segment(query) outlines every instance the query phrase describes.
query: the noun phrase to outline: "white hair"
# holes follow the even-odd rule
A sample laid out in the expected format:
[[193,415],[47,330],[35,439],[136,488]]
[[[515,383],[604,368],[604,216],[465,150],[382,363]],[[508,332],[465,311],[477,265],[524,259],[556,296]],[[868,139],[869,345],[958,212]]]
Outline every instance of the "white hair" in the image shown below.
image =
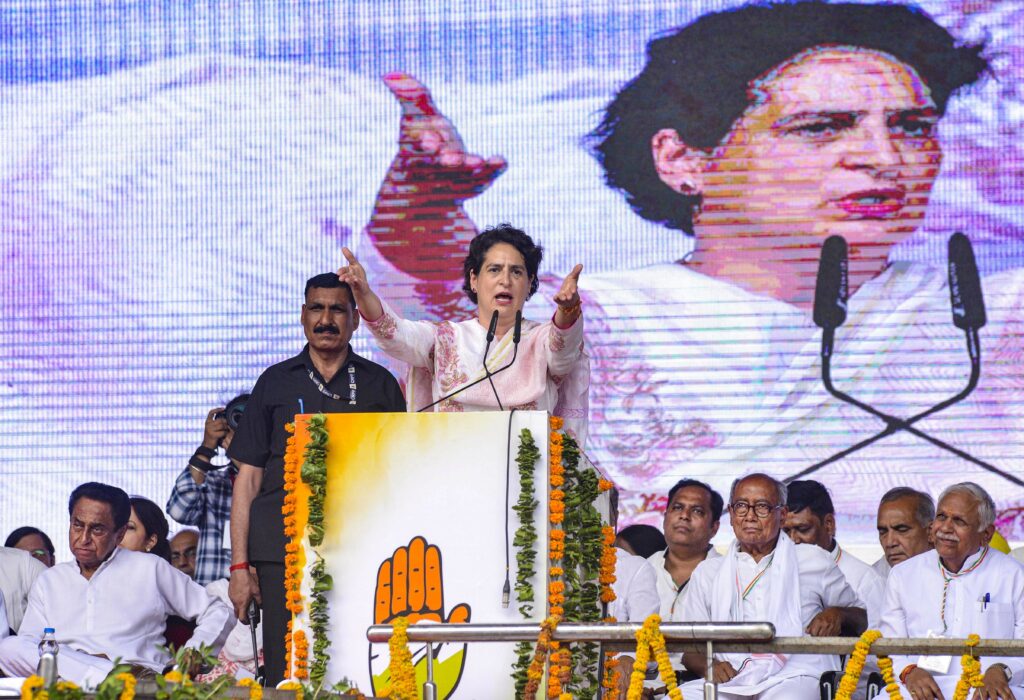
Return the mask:
[[772,483],[776,489],[778,501],[776,505],[783,506],[787,505],[788,499],[788,486],[783,482],[763,473],[752,473],[736,478],[733,482],[730,489],[730,504],[732,501],[735,490],[739,483],[746,480],[754,478],[760,478]]
[[981,486],[973,482],[961,482],[950,486],[943,490],[938,500],[940,504],[948,495],[959,494],[968,496],[976,502],[980,521],[978,531],[982,531],[994,524],[996,508],[993,499]]

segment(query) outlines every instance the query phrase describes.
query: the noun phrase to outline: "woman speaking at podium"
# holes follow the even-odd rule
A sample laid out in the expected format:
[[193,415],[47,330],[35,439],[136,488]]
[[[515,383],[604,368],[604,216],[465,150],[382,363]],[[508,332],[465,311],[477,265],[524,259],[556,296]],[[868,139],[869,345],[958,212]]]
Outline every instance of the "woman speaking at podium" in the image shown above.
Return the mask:
[[341,280],[349,285],[362,317],[383,352],[411,367],[405,384],[409,410],[462,411],[515,409],[544,410],[563,417],[579,442],[585,443],[588,405],[589,363],[583,340],[582,307],[577,285],[583,265],[575,265],[552,298],[557,307],[550,321],[540,323],[521,318],[524,304],[538,290],[538,273],[543,251],[526,233],[505,223],[476,235],[463,264],[464,278],[463,291],[476,307],[476,318],[459,321],[411,321],[402,318],[372,291],[364,268],[348,248],[342,249],[348,264],[337,272]]

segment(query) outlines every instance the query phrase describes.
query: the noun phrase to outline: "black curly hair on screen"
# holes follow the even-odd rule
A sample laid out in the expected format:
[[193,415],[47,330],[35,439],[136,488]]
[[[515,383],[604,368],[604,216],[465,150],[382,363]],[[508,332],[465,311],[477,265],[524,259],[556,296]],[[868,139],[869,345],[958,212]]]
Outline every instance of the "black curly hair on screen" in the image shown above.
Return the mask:
[[817,46],[850,46],[883,52],[914,68],[928,88],[941,116],[952,94],[990,70],[980,45],[958,45],[954,37],[916,6],[890,4],[828,4],[815,0],[754,4],[703,16],[688,25],[657,36],[648,43],[646,66],[609,102],[600,124],[584,140],[605,170],[605,183],[624,194],[630,206],[643,218],[693,234],[692,212],[700,196],[679,194],[661,181],[655,169],[651,151],[651,138],[661,129],[675,129],[684,143],[695,149],[711,149],[718,145],[751,103],[749,89],[753,81],[801,52]]

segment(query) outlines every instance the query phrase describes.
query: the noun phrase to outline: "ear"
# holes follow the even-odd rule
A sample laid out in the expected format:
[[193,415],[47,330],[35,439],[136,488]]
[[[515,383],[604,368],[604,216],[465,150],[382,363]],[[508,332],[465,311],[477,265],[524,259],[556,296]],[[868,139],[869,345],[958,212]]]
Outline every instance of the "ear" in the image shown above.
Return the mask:
[[470,283],[470,287],[473,293],[478,293],[476,289],[478,276],[476,272],[470,269],[470,276],[469,274]]
[[715,522],[714,523],[711,528],[711,536],[712,538],[716,536],[719,529],[720,524],[720,520]]
[[146,539],[145,543],[144,548],[147,552],[151,551],[156,544],[158,539],[156,535],[152,534]]
[[824,516],[823,523],[826,533],[834,540],[836,532],[836,522],[834,514],[830,513]]
[[358,310],[354,306],[350,308],[351,313],[350,314],[352,318],[353,330],[358,329],[361,319],[361,315]]
[[993,523],[987,527],[984,531],[984,541],[985,545],[989,545],[995,533],[995,527]]
[[123,540],[128,528],[127,523],[114,533],[115,546],[119,546]]
[[702,180],[704,153],[686,145],[674,129],[661,129],[651,138],[651,149],[654,165],[660,179],[673,190],[684,195],[697,195],[703,190]]

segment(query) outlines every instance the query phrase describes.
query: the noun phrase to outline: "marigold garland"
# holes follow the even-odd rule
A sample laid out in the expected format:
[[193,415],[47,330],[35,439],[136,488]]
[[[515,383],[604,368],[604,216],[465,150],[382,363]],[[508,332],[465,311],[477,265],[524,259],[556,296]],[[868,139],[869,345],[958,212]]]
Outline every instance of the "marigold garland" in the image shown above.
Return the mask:
[[[300,477],[301,467],[300,449],[294,423],[289,423],[284,426],[288,434],[284,458],[283,475],[285,496],[282,511],[284,519],[284,534],[289,541],[286,546],[284,581],[286,608],[293,616],[299,615],[303,610],[301,590],[302,569],[299,565],[298,553],[299,549],[296,511],[297,497],[296,492]],[[296,677],[295,668],[301,662],[304,666],[307,660],[300,656],[290,620],[288,621],[285,638],[285,677]]]
[[249,689],[249,700],[262,700],[263,694],[263,690],[259,683],[254,678],[244,678],[239,680],[237,685],[241,687],[245,687]]
[[389,661],[390,685],[381,693],[382,697],[394,698],[396,700],[418,700],[418,691],[416,685],[415,669],[413,665],[411,653],[408,646],[408,618],[400,617],[392,621],[393,630],[388,642],[389,648]]
[[29,675],[22,684],[20,691],[21,700],[32,700],[44,687],[45,683],[43,677],[36,675]]
[[979,644],[981,638],[976,634],[972,634],[964,641],[968,651],[961,656],[962,674],[956,685],[952,700],[966,700],[971,688],[978,688],[984,685],[982,675],[980,671],[981,666],[980,661],[973,653],[973,648]]
[[277,689],[282,690],[290,690],[295,692],[295,700],[303,700],[304,690],[302,683],[294,680],[288,680],[281,683],[277,686]]
[[[551,526],[549,530],[549,550],[548,593],[547,600],[550,619],[554,618],[555,626],[564,614],[565,593],[564,568],[560,565],[565,552],[565,531],[560,527],[564,520],[564,507],[565,493],[560,486],[551,485],[548,494],[549,521]],[[549,698],[559,698],[562,693],[563,683],[567,681],[571,671],[571,655],[557,642],[549,641],[551,651],[549,657],[547,694]],[[559,431],[563,425],[562,418],[550,417],[549,422],[549,474],[553,485],[559,478],[564,486],[563,436]],[[538,638],[538,650],[541,643]]]
[[553,634],[560,620],[558,616],[552,615],[542,621],[534,653],[527,671],[527,683],[521,696],[523,700],[535,700],[544,672],[544,667],[549,653],[553,648],[557,648],[557,642],[552,641]]
[[123,683],[122,689],[118,697],[118,700],[132,700],[135,696],[135,691],[137,680],[135,676],[127,672],[116,674],[115,678]]
[[851,700],[852,696],[856,689],[871,647],[882,636],[879,630],[866,630],[855,644],[853,651],[847,661],[844,674],[839,684],[835,700]]
[[902,696],[894,673],[892,660],[887,656],[878,656],[877,659],[879,668],[885,684],[885,689],[891,700],[902,700]]
[[660,616],[652,613],[645,621],[641,629],[636,632],[637,645],[635,658],[626,700],[640,700],[648,662],[653,654],[659,670],[660,677],[668,692],[668,697],[674,700],[683,700],[682,692],[677,685],[675,673],[668,654],[664,637],[660,630]]

